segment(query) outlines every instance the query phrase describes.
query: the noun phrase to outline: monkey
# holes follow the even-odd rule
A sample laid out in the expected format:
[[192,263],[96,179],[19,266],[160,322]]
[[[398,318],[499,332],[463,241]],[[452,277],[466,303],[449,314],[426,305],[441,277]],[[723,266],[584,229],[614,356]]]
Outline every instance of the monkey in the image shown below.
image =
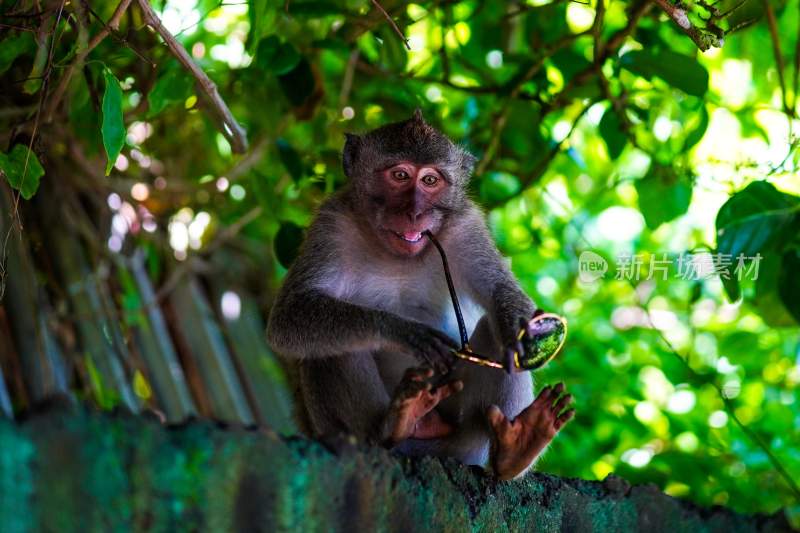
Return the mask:
[[267,330],[268,342],[283,359],[297,365],[301,405],[314,437],[345,433],[411,456],[451,456],[466,464],[484,466],[502,480],[523,476],[559,430],[573,418],[572,397],[561,384],[545,388],[534,398],[532,376],[526,372],[508,372],[455,361],[458,333],[438,255],[422,234],[429,230],[448,251],[453,278],[470,335],[470,346],[478,353],[502,354],[518,348],[517,331],[538,311],[502,258],[491,237],[483,213],[466,191],[477,158],[430,125],[418,110],[407,120],[391,123],[362,134],[346,134],[342,157],[346,184],[321,205],[271,309]]

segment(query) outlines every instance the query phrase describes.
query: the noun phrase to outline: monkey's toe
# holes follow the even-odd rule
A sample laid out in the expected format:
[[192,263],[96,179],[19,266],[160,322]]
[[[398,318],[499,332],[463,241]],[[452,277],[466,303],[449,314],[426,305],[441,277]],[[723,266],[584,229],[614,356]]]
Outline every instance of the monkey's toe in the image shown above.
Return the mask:
[[505,417],[497,406],[491,406],[486,416],[494,433],[492,452],[492,462],[496,475],[501,479],[511,479],[526,471],[551,441],[559,430],[574,417],[575,410],[568,407],[573,400],[572,394],[564,394],[564,385],[560,383],[554,387],[546,386],[535,400],[512,421]]
[[396,390],[384,423],[385,442],[392,446],[409,438],[431,439],[444,436],[452,432],[453,428],[441,419],[434,409],[440,402],[463,388],[463,382],[455,381],[442,385],[434,389],[429,381],[424,381],[433,376],[433,370],[424,368],[408,369]]

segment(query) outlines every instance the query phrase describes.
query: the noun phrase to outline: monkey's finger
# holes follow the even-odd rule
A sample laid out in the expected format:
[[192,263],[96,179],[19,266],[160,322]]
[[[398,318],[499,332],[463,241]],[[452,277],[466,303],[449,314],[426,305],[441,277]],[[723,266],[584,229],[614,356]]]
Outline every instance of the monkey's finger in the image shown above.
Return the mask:
[[529,321],[522,317],[521,316],[518,320],[519,326],[521,330],[524,330],[526,335],[530,334],[529,333]]
[[419,367],[412,367],[407,369],[403,377],[403,381],[423,381],[433,376],[433,369],[428,366],[421,366]]
[[557,431],[559,430],[574,417],[575,413],[575,408],[566,411],[556,419],[554,423],[554,427]]
[[558,382],[553,389],[553,394],[554,392],[555,396],[559,396],[564,392],[565,388],[565,386],[563,382]]
[[437,364],[436,369],[440,375],[445,375],[449,374],[453,367],[454,357],[455,356],[451,357],[448,350],[447,355],[444,355],[437,360]]
[[430,349],[431,348],[427,347],[423,351],[423,356],[426,361],[425,366],[432,368],[436,373],[439,362],[435,351]]
[[543,388],[539,393],[534,402],[534,404],[540,404],[545,402],[550,399],[552,391],[552,387],[549,385]]
[[524,357],[526,352],[523,344],[521,341],[517,341],[515,345],[515,349],[517,354],[519,354],[520,357]]
[[409,381],[407,382],[401,382],[395,394],[396,398],[402,401],[418,397],[423,393],[429,392],[431,388],[431,384],[423,381]]
[[460,392],[464,386],[463,381],[457,380],[445,384],[437,388],[434,392],[437,398],[437,402],[440,402],[453,394]]
[[487,419],[495,434],[500,438],[506,434],[511,430],[511,424],[502,412],[499,407],[495,405],[491,405],[487,411]]
[[516,367],[515,360],[515,353],[513,348],[507,347],[504,353],[505,357],[503,362],[505,371],[509,374],[511,374],[515,371]]
[[559,413],[572,403],[574,397],[570,394],[565,394],[557,400],[553,406],[552,412]]

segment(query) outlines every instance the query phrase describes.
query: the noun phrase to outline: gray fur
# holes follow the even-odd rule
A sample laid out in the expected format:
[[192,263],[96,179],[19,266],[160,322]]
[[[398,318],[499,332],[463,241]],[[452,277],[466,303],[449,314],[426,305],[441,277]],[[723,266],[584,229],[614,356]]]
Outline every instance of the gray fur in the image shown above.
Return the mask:
[[[504,348],[515,341],[520,318],[529,319],[536,308],[520,288],[491,239],[482,213],[463,193],[475,159],[426,123],[418,112],[411,119],[380,128],[364,135],[347,137],[342,163],[351,183],[323,204],[275,302],[268,325],[269,341],[278,353],[299,365],[302,399],[316,436],[345,431],[365,440],[380,441],[377,433],[388,410],[392,394],[406,369],[426,361],[439,361],[451,357],[450,349],[457,346],[458,333],[440,261],[432,245],[413,257],[397,257],[377,244],[371,231],[382,214],[371,203],[376,173],[401,159],[437,166],[451,183],[450,193],[436,209],[441,224],[436,236],[448,254],[455,283],[472,336],[471,346],[499,359]],[[459,428],[447,439],[405,441],[397,448],[404,453],[454,456],[469,464],[486,464],[491,433],[485,417],[486,409],[496,403],[508,417],[514,417],[533,400],[532,382],[529,373],[509,375],[502,371],[463,363],[454,371],[464,382],[464,390],[437,406],[442,416]]]

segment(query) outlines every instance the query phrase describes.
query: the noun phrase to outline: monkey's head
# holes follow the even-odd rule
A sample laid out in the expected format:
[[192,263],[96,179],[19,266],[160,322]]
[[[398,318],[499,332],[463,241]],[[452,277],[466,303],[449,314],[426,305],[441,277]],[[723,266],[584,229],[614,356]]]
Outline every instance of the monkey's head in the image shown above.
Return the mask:
[[343,154],[344,172],[353,184],[359,210],[369,220],[372,233],[390,252],[402,256],[416,256],[429,244],[421,232],[428,230],[435,234],[441,229],[447,218],[463,208],[466,201],[466,188],[475,162],[475,158],[425,121],[418,109],[410,119],[386,125],[362,135],[347,134]]

